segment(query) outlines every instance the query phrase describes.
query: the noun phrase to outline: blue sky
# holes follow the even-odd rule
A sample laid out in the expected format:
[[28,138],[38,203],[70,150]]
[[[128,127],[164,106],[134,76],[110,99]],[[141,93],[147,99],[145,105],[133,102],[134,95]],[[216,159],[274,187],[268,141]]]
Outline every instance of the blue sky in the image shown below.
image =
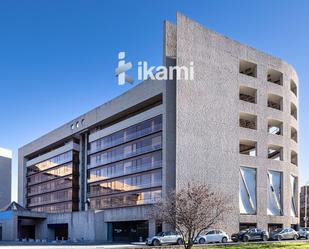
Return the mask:
[[261,0],[257,1],[233,0],[168,0],[147,1],[145,0],[99,1],[89,0],[80,1],[74,0],[1,0],[0,7],[0,146],[12,149],[14,153],[13,168],[13,200],[17,200],[17,149],[23,145],[81,114],[126,91],[131,86],[119,87],[114,76],[114,70],[117,63],[117,55],[119,51],[126,51],[128,59],[134,62],[144,59],[154,65],[160,65],[162,61],[162,34],[163,20],[167,19],[175,22],[176,11],[179,11],[209,28],[241,42],[281,58],[292,64],[298,72],[301,84],[300,106],[301,146],[300,166],[302,175],[301,182],[309,181],[309,172],[305,169],[309,161],[309,154],[305,152],[309,145],[309,133],[306,129],[309,125],[309,116],[307,112],[309,105],[309,71],[309,1],[303,0],[288,1],[282,0]]

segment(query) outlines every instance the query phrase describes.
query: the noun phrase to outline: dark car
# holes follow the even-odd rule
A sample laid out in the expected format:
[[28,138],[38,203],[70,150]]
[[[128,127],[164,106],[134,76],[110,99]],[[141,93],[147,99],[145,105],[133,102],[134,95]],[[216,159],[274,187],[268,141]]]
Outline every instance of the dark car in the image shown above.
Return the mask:
[[290,228],[279,228],[275,230],[271,233],[271,239],[280,241],[281,240],[287,239],[292,239],[297,240],[299,236],[299,235],[294,229]]
[[263,229],[253,228],[249,228],[251,229],[246,229],[232,235],[231,237],[232,241],[237,242],[241,241],[245,242],[259,240],[266,241],[269,239],[269,235],[267,231]]

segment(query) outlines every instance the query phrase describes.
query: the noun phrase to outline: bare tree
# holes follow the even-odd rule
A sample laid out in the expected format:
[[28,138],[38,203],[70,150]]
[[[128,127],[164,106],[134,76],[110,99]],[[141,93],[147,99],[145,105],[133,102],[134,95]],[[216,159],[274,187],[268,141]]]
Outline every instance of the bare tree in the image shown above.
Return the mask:
[[211,191],[207,185],[197,185],[191,186],[189,183],[187,187],[177,191],[178,192],[173,191],[167,195],[165,199],[154,205],[150,212],[151,218],[158,220],[173,226],[178,233],[182,236],[184,248],[189,249],[193,246],[194,242],[199,235],[210,228],[215,226],[223,220],[223,215],[227,214],[229,209],[229,203],[228,198],[225,198],[222,194]]

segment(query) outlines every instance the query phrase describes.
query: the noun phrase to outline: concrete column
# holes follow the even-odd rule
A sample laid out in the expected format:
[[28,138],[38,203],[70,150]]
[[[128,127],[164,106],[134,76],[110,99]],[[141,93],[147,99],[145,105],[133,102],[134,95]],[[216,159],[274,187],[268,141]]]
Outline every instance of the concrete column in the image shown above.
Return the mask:
[[47,235],[47,225],[45,221],[39,220],[40,221],[36,221],[35,227],[35,231],[36,239],[46,239]]
[[96,240],[108,241],[108,223],[104,222],[103,222],[101,226],[102,226],[102,235]]
[[149,220],[148,223],[148,236],[151,237],[155,236],[156,232],[156,221],[152,219],[153,220]]

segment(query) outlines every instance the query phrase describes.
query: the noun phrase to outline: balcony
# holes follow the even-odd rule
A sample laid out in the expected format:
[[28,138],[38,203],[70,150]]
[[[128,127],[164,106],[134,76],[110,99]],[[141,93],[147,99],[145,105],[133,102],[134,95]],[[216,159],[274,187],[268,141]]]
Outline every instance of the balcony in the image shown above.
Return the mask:
[[239,153],[243,155],[246,155],[256,157],[257,155],[257,143],[255,141],[245,140],[240,140],[239,147]]
[[294,140],[297,144],[298,140],[298,136],[297,131],[294,127],[291,127],[291,139]]
[[297,95],[297,87],[296,83],[292,80],[290,82],[290,87],[291,93],[292,91],[295,95],[296,97]]
[[292,102],[291,104],[291,113],[290,111],[291,116],[293,116],[297,121],[297,108]]
[[282,111],[283,109],[283,98],[280,96],[273,94],[268,94],[268,107],[278,110]]
[[298,155],[295,151],[291,151],[291,163],[297,166],[298,166]]
[[268,122],[268,132],[269,134],[278,135],[283,135],[283,122],[277,120],[271,119],[269,119]]
[[268,148],[268,159],[276,160],[279,161],[283,161],[283,147],[274,145],[269,145]]
[[278,71],[273,69],[269,69],[267,75],[267,81],[270,82],[275,83],[273,84],[281,85],[282,87],[283,83],[283,75],[282,73]]
[[256,98],[257,99],[256,95],[257,91],[256,89],[244,86],[240,86],[239,97],[240,100],[245,101],[251,103],[257,103],[257,102]]
[[239,73],[244,74],[248,76],[255,77],[256,79],[257,75],[257,64],[243,60],[240,60],[239,65]]
[[257,128],[257,119],[256,115],[254,115],[246,113],[240,113],[239,118],[239,126],[244,128],[256,130]]

